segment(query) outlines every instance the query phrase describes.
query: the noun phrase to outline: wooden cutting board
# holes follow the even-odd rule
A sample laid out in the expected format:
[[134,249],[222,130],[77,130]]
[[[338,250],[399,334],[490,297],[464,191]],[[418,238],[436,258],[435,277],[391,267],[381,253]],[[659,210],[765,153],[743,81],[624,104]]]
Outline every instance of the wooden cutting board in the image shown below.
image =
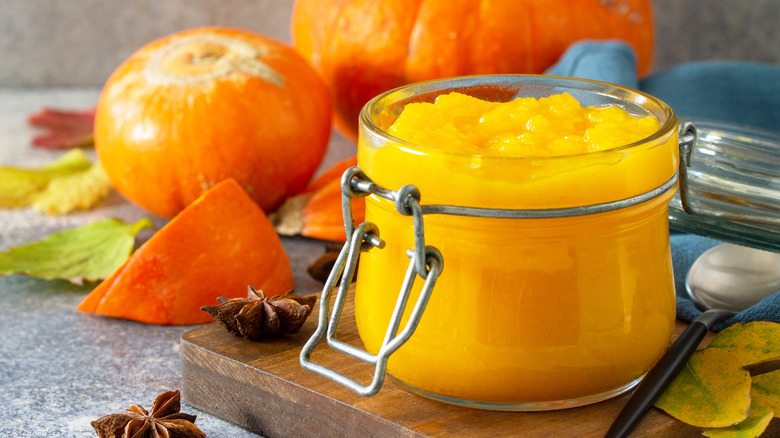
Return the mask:
[[[497,412],[458,407],[429,400],[403,390],[391,379],[386,379],[381,391],[373,397],[364,398],[325,378],[305,370],[299,364],[300,349],[316,329],[317,308],[297,335],[255,343],[229,334],[215,322],[184,333],[181,338],[181,350],[184,400],[192,406],[262,435],[272,437],[451,437],[458,436],[481,437],[523,436],[538,437],[602,437],[627,400],[627,395],[584,407],[544,412]],[[701,431],[678,421],[654,408],[631,436],[652,437],[701,437]],[[312,359],[366,385],[374,372],[372,367],[328,348],[323,341],[313,353]],[[361,345],[354,325],[354,307],[350,305],[345,309],[337,338],[354,345]],[[676,334],[683,329],[679,323]]]

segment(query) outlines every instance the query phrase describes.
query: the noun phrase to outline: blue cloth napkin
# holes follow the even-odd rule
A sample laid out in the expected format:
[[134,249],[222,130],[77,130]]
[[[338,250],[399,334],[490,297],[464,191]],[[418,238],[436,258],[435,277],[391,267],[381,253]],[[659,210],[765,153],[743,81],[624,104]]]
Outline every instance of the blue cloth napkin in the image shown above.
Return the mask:
[[679,116],[698,117],[743,124],[771,130],[780,130],[780,66],[740,61],[702,61],[687,63],[658,72],[640,80],[637,76],[635,54],[631,47],[619,41],[582,41],[570,46],[558,62],[544,73],[550,75],[574,77],[602,81],[640,90],[659,98],[672,107]]
[[[702,61],[683,64],[651,75],[641,79],[637,77],[635,53],[629,45],[619,41],[582,41],[571,46],[556,64],[544,73],[550,75],[574,77],[612,83],[646,92],[659,98],[671,106],[678,115],[684,117],[697,117],[743,124],[773,130],[780,130],[780,66],[738,61]],[[672,231],[670,235],[677,301],[677,317],[690,322],[702,313],[685,293],[685,277],[691,265],[701,253],[722,242],[696,235]],[[713,327],[717,331],[734,323],[760,320],[780,323],[780,291],[756,305]]]

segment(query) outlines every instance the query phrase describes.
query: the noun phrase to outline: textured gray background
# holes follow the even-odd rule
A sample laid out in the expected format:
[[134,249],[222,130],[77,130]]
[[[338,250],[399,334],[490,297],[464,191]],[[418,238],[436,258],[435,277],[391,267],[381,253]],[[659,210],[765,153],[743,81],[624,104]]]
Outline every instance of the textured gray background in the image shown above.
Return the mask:
[[[290,42],[289,23],[293,0],[0,0],[0,87],[100,86],[118,64],[147,42],[180,30],[203,25],[231,26],[253,30],[286,42]],[[780,64],[780,0],[655,0],[657,47],[654,65],[657,71],[685,61],[704,59],[741,59]]]

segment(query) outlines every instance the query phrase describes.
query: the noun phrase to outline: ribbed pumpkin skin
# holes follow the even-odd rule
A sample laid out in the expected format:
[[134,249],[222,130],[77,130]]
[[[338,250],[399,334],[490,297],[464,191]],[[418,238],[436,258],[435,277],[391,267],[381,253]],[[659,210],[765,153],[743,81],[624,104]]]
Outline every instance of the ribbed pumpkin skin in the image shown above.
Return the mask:
[[639,75],[649,73],[654,44],[652,0],[307,0],[297,0],[294,6],[291,26],[294,46],[320,73],[330,88],[335,107],[335,127],[349,138],[356,138],[359,111],[369,99],[385,91],[405,84],[437,78],[476,74],[541,73],[556,62],[570,44],[582,39],[623,39],[633,46],[637,54]]
[[221,28],[198,28],[168,36],[144,46],[118,67],[105,84],[97,109],[95,131],[95,144],[98,155],[114,187],[125,197],[150,212],[163,217],[172,217],[210,187],[229,177],[235,179],[266,212],[271,211],[287,198],[305,188],[323,158],[331,134],[332,108],[327,87],[311,66],[293,49],[264,36],[240,30]]

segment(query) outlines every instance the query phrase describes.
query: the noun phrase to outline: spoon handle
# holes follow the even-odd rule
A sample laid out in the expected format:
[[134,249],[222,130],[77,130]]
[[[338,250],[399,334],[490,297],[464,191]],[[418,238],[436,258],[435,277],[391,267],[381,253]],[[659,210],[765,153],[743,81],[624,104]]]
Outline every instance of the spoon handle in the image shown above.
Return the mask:
[[717,310],[709,310],[703,313],[690,324],[643,379],[607,432],[605,438],[627,437],[653,405],[674,378],[686,363],[713,324],[734,315],[733,313]]

